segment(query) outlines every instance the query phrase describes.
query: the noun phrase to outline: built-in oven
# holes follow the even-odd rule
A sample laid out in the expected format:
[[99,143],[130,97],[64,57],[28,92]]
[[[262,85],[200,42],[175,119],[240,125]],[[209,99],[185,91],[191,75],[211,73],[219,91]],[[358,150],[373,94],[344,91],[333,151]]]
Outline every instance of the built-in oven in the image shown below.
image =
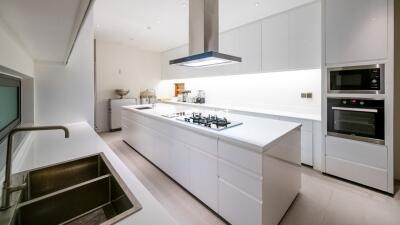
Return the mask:
[[385,131],[384,100],[362,99],[336,98],[328,98],[327,120],[328,122],[327,127],[328,135],[378,144],[384,144]]
[[348,67],[330,68],[328,70],[328,93],[348,93],[352,94],[356,93],[363,94],[385,94],[385,88],[384,86],[385,82],[385,64],[375,64],[373,65],[369,65]]

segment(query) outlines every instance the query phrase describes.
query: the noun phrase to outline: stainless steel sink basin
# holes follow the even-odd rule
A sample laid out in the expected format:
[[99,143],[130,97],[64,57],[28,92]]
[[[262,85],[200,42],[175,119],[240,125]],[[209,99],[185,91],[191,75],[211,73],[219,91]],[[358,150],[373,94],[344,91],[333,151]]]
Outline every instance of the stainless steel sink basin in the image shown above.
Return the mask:
[[27,172],[26,179],[27,187],[23,193],[22,202],[36,198],[74,185],[97,178],[110,173],[110,171],[100,155],[99,155],[89,157],[56,165],[46,168],[45,168]]
[[152,107],[148,106],[144,106],[142,107],[137,107],[134,109],[141,110],[152,109]]
[[[27,185],[26,189],[16,194],[20,196],[13,198],[17,201],[14,206],[8,210],[10,214],[8,224],[12,225],[49,224],[47,225],[60,224],[112,224],[141,209],[141,206],[102,154],[92,156],[47,167],[14,175],[17,177],[23,177]],[[4,220],[0,219],[2,224]],[[0,217],[5,215],[0,214]]]

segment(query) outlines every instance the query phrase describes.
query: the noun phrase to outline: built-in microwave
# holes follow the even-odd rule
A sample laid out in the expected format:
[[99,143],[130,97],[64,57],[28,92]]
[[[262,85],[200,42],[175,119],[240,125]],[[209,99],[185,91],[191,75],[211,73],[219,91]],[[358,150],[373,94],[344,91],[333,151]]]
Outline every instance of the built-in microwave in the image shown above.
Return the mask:
[[328,68],[328,93],[338,93],[361,94],[385,94],[385,64],[373,64],[375,65],[354,66],[350,67]]
[[385,131],[384,100],[363,99],[337,98],[328,98],[327,111],[327,119],[328,123],[327,125],[328,135],[378,144],[385,144]]

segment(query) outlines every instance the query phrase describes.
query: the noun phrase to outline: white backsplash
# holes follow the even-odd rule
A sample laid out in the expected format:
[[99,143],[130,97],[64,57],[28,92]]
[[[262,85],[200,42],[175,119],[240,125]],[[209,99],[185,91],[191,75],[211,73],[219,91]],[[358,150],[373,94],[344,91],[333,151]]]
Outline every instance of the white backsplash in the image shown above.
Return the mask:
[[[216,105],[236,107],[243,107],[253,109],[263,109],[299,113],[303,113],[317,115],[321,114],[321,69],[315,69],[313,70],[306,70],[253,74],[226,76],[196,78],[173,80],[162,80],[159,84],[157,90],[157,94],[159,98],[173,97],[174,93],[174,83],[185,83],[186,90],[192,90],[193,94],[198,90],[204,90],[206,94],[206,103]],[[314,98],[308,99],[301,99],[301,92],[311,92]]]

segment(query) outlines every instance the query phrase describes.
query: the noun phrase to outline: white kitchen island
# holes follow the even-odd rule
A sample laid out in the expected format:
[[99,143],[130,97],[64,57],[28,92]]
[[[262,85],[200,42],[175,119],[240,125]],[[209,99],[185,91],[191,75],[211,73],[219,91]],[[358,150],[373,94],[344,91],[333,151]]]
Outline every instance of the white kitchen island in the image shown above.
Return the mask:
[[300,130],[301,124],[236,114],[224,113],[229,120],[244,122],[242,125],[219,131],[183,122],[176,119],[162,116],[168,114],[185,111],[198,111],[190,107],[158,103],[152,109],[137,109],[144,106],[127,106],[122,109],[122,130],[123,140],[171,177],[178,183],[230,223],[240,225],[277,225],[298,194],[301,183],[300,165],[301,151]]

